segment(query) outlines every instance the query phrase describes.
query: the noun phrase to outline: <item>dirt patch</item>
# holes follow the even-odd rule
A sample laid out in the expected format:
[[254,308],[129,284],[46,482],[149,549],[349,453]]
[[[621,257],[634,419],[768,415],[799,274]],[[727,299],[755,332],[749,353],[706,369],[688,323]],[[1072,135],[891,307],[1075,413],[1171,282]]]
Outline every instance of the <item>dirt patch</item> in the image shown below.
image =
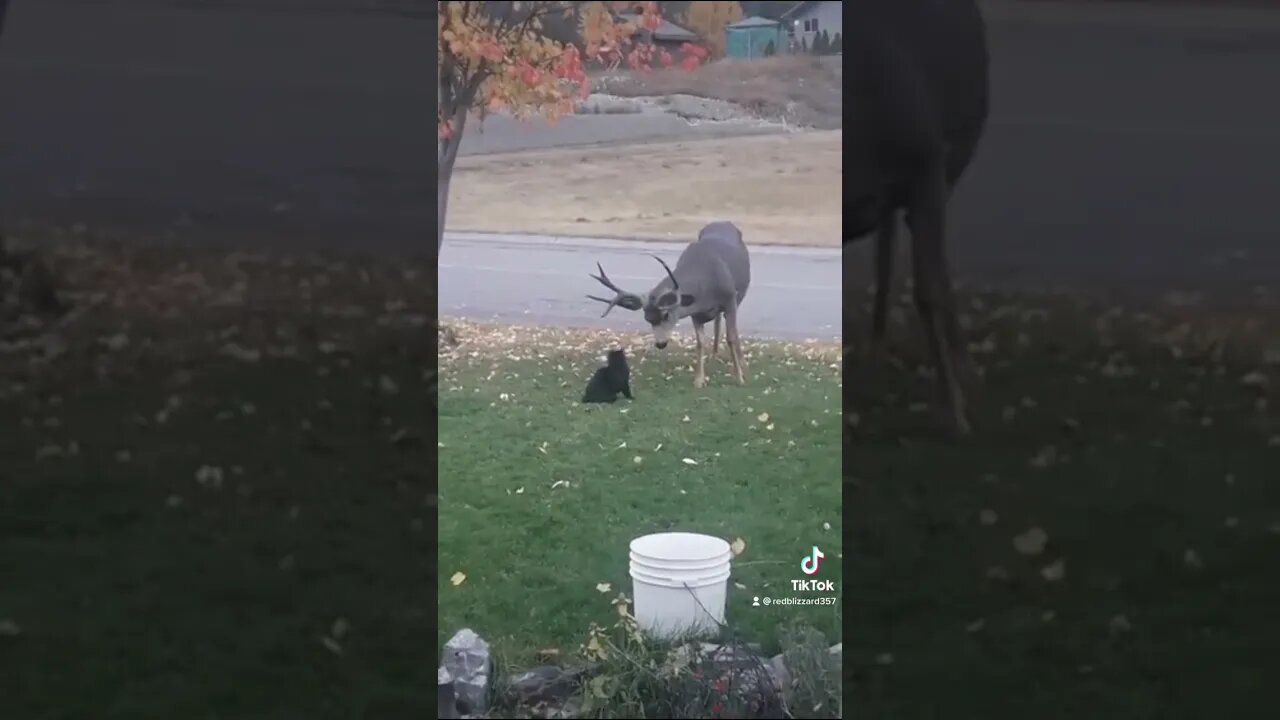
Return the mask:
[[838,129],[842,127],[842,74],[839,56],[822,57],[806,56],[779,56],[754,60],[724,60],[706,65],[691,72],[675,69],[652,72],[617,72],[595,78],[595,90],[623,97],[687,95],[724,100],[741,106],[756,117],[819,129]]
[[837,247],[841,229],[841,131],[824,131],[669,143],[504,153],[460,158],[456,167],[447,223],[448,230],[463,230],[657,239],[690,238],[707,222],[728,219],[738,224],[751,243]]

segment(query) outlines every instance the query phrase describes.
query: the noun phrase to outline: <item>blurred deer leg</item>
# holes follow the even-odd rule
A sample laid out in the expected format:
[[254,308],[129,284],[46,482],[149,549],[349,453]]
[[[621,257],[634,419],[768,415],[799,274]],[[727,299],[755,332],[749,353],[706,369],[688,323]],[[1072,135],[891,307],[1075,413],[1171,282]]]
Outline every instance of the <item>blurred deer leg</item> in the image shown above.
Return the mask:
[[882,345],[885,339],[886,331],[888,306],[892,291],[893,265],[897,231],[897,211],[886,213],[876,233],[876,278],[873,314],[872,339],[874,345]]
[[745,384],[745,362],[742,356],[740,339],[737,327],[736,308],[731,314],[726,313],[725,322],[725,335],[726,343],[729,349],[735,377],[739,384]]
[[694,383],[694,388],[702,388],[706,382],[704,363],[703,325],[695,322],[693,325],[695,335],[697,359]]
[[957,376],[956,366],[957,354],[964,349],[952,346],[954,334],[949,328],[957,312],[945,256],[945,213],[946,191],[940,168],[929,179],[921,183],[914,193],[908,217],[912,239],[916,305],[927,334],[952,431],[958,435],[968,434],[970,430],[966,409],[966,400]]
[[717,314],[714,320],[713,345],[712,350],[712,356],[718,358],[718,348],[721,331],[721,314]]

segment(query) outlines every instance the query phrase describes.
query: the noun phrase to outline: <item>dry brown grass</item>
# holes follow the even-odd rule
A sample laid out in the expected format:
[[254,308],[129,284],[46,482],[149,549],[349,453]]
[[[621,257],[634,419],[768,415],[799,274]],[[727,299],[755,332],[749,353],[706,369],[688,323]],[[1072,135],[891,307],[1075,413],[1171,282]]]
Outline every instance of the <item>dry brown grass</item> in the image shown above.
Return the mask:
[[689,239],[707,222],[728,219],[738,224],[750,243],[837,247],[841,229],[841,131],[815,132],[597,148],[568,148],[462,157],[458,161],[448,216],[448,230],[462,230],[621,237],[631,239]]
[[674,69],[651,72],[625,72],[600,78],[596,88],[601,91],[625,97],[685,94],[734,102],[763,118],[783,118],[794,124],[821,129],[838,129],[842,127],[842,78],[840,57],[790,56],[775,56],[754,60],[723,60],[703,66],[692,72]]

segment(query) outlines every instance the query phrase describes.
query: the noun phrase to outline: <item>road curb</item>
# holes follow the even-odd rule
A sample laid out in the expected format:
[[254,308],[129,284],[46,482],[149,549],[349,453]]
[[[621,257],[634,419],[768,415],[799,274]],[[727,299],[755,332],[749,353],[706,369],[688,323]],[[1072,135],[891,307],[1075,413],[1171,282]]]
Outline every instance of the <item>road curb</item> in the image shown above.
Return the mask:
[[[579,236],[538,234],[534,233],[508,233],[473,231],[445,231],[445,246],[452,242],[461,242],[473,244],[486,244],[535,246],[539,245],[567,249],[590,248],[606,248],[616,250],[633,250],[638,253],[647,253],[655,250],[680,251],[687,245],[688,241],[635,237]],[[803,257],[818,259],[840,259],[843,251],[839,248],[782,245],[750,245],[751,254]]]

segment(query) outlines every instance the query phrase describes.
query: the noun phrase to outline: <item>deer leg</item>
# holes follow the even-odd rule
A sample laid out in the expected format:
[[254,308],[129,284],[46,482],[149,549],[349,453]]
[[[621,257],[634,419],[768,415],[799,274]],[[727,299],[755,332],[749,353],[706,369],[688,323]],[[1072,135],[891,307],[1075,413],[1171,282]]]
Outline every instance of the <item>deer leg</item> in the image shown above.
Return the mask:
[[722,314],[717,314],[714,320],[713,345],[712,350],[712,356],[718,358],[718,348],[721,332],[721,322]]
[[704,366],[703,325],[695,322],[693,325],[695,335],[697,360],[694,381],[694,388],[701,388],[705,386],[706,380]]
[[876,278],[873,314],[872,339],[873,345],[882,345],[886,334],[888,305],[892,289],[893,265],[898,223],[896,211],[890,211],[882,220],[877,230],[876,243]]
[[[956,370],[957,348],[951,344],[958,333],[955,304],[945,253],[946,187],[942,167],[933,169],[914,189],[908,217],[912,238],[916,306],[927,334],[952,430],[960,436],[970,431],[964,394],[959,383]],[[950,330],[955,322],[955,334]]]
[[745,361],[742,355],[740,339],[737,326],[736,307],[725,313],[725,339],[729,349],[735,377],[739,384],[745,384]]

